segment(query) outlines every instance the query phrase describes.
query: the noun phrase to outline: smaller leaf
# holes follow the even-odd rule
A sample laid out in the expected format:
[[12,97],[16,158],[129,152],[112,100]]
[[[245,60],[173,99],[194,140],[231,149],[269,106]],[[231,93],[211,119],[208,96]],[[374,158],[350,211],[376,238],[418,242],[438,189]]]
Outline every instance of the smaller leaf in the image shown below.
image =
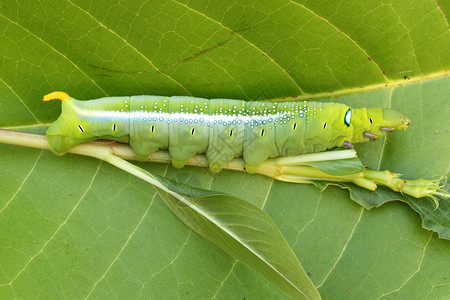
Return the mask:
[[[405,202],[419,214],[422,220],[422,227],[426,229],[434,231],[443,239],[450,239],[450,201],[447,199],[440,201],[439,208],[436,210],[433,200],[425,198],[416,198],[393,191],[386,187],[380,186],[373,192],[347,182],[336,182],[318,181],[316,180],[311,182],[323,191],[328,185],[335,185],[349,190],[351,199],[367,209],[378,207],[387,202],[392,201],[401,201]],[[448,190],[448,186],[446,186],[446,190]]]
[[329,161],[321,161],[309,163],[307,164],[320,170],[328,174],[333,175],[344,175],[361,172],[363,168],[362,164],[358,157],[353,158]]
[[293,251],[269,215],[259,208],[243,200],[232,197],[222,193],[189,187],[183,184],[172,182],[166,179],[152,174],[112,154],[98,157],[154,185],[164,201],[183,222],[196,232],[209,240],[234,257],[253,269],[265,278],[276,285],[289,296],[295,299],[321,299],[320,295],[299,262]]

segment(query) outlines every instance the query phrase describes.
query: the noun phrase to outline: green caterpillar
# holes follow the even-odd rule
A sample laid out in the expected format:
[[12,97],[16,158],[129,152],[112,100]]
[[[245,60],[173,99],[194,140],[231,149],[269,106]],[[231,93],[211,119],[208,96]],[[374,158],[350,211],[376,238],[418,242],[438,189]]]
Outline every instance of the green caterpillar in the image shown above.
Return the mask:
[[46,133],[49,146],[54,153],[61,155],[80,143],[98,139],[106,139],[129,143],[139,160],[147,160],[150,154],[159,149],[168,149],[174,166],[180,168],[195,154],[205,153],[213,172],[219,172],[232,158],[242,156],[245,162],[247,171],[251,173],[256,172],[261,164],[269,157],[286,156],[323,151],[335,147],[353,148],[353,143],[363,142],[376,139],[395,129],[404,130],[409,127],[409,119],[392,109],[370,108],[351,109],[344,104],[312,102],[250,102],[226,99],[208,99],[180,96],[169,97],[153,96],[109,97],[86,101],[79,101],[62,92],[54,92],[44,96],[44,101],[58,99],[62,101],[62,114],[48,129]]

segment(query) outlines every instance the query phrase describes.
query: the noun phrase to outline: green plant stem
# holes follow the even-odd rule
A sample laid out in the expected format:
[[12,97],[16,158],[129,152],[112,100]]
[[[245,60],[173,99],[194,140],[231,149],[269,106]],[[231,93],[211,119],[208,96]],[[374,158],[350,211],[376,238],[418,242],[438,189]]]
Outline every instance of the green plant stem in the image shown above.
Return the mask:
[[307,154],[292,156],[278,157],[273,159],[277,165],[282,165],[286,166],[293,165],[299,165],[303,163],[308,163],[322,161],[326,161],[343,159],[347,159],[357,157],[356,151],[352,149],[348,150],[344,150],[323,152]]
[[295,165],[279,165],[278,159],[267,159],[258,170],[257,173],[283,181],[297,183],[312,183],[312,180],[322,180],[338,182],[352,182],[362,187],[373,191],[376,189],[376,185],[374,181],[369,179],[364,178],[364,174],[362,172],[344,175],[330,175],[311,166],[303,165],[293,166]]
[[443,190],[440,184],[440,180],[427,180],[422,178],[413,180],[407,180],[400,178],[401,174],[391,172],[387,170],[383,171],[366,170],[361,171],[363,172],[365,178],[372,180],[377,183],[383,185],[387,186],[394,191],[412,196],[416,198],[429,197],[434,201],[436,208],[438,207],[438,203],[439,199],[436,197],[445,198],[450,197],[449,193]]
[[[365,170],[357,173],[342,175],[331,175],[303,163],[322,161],[329,161],[356,157],[356,153],[352,150],[344,150],[286,157],[280,157],[266,160],[257,171],[257,173],[282,181],[298,183],[310,183],[314,180],[321,180],[335,182],[351,182],[366,189],[373,191],[377,188],[377,184],[386,186],[395,191],[418,198],[429,197],[438,204],[437,196],[443,198],[450,197],[449,193],[441,188],[439,180],[427,180],[423,179],[407,180],[400,178],[400,174],[384,171]],[[94,141],[87,143],[81,144],[71,149],[70,153],[94,157],[107,161],[123,169],[124,163],[116,165],[116,161],[113,157],[119,157],[126,160],[136,160],[130,145],[107,141]],[[0,129],[0,143],[43,149],[49,149],[45,136],[41,135]],[[167,151],[160,150],[150,155],[149,162],[171,163],[171,156]],[[209,167],[209,162],[204,155],[196,155],[188,161],[186,165],[201,167]],[[225,169],[240,171],[245,171],[245,164],[242,158],[235,158],[226,165]],[[141,178],[164,190],[159,181],[155,179],[151,182],[147,179]],[[127,172],[132,173],[132,164],[127,163]]]

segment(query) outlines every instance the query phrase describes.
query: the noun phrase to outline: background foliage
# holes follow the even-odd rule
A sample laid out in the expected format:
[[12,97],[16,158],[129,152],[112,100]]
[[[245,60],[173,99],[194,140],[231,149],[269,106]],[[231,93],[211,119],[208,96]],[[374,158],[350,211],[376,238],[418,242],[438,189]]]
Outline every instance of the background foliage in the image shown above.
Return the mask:
[[[375,0],[353,1],[138,1],[6,1],[0,2],[0,126],[22,128],[33,125],[39,131],[59,115],[59,103],[41,103],[42,94],[61,89],[78,99],[137,94],[186,95],[254,100],[298,95],[302,98],[324,98],[357,106],[394,107],[412,118],[412,127],[408,132],[391,134],[387,140],[357,147],[364,163],[375,169],[389,169],[413,177],[436,177],[449,172],[450,134],[448,95],[450,91],[447,71],[450,67],[448,14],[450,1],[387,1]],[[191,231],[174,216],[149,185],[108,165],[92,159],[70,155],[56,157],[50,152],[0,145],[0,298],[221,298],[284,298],[282,292],[255,273]],[[324,298],[443,298],[450,293],[449,277],[450,243],[421,228],[419,215],[398,201],[367,211],[349,199],[348,191],[332,187],[322,192],[312,186],[281,183],[259,176],[226,171],[213,176],[208,170],[195,168],[174,169],[169,165],[140,165],[154,172],[192,185],[228,192],[261,207],[270,214],[285,236]]]

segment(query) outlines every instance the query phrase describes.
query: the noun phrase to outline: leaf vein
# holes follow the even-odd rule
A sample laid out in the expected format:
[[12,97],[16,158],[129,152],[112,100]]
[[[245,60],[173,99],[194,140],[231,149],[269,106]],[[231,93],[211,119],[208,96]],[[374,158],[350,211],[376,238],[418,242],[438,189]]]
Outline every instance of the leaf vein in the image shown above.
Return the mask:
[[38,120],[38,119],[31,110],[25,103],[19,95],[13,90],[11,86],[6,83],[5,81],[0,78],[0,81],[13,93],[31,115],[41,126],[42,122]]
[[224,284],[232,273],[238,261],[238,260],[235,259],[233,264],[230,270],[221,283],[217,289],[216,293],[213,295],[212,299],[215,299],[222,288]]
[[55,237],[59,232],[66,224],[78,207],[89,191],[90,191],[94,181],[99,171],[102,164],[101,160],[98,165],[97,169],[94,174],[91,181],[90,181],[89,185],[83,194],[70,212],[66,218],[56,230],[50,238],[42,245],[41,249],[34,254],[24,266],[17,274],[9,283],[10,284],[7,284],[11,286],[14,281],[25,271],[28,266],[37,256],[43,252],[46,247]]
[[17,190],[10,199],[0,211],[0,214],[5,210],[21,190],[23,187],[25,183],[34,170],[41,157],[43,153],[43,150],[41,150],[40,153],[32,167],[28,173],[25,177]]
[[422,264],[425,257],[426,250],[432,238],[433,234],[433,232],[429,232],[429,237],[423,248],[422,254],[417,266],[416,270],[396,289],[390,291],[381,295],[376,299],[378,299],[382,298],[388,295],[399,291],[418,273],[421,269]]
[[341,252],[333,265],[325,277],[319,285],[317,285],[318,290],[325,282],[334,270],[336,266],[342,257],[345,252],[345,251],[348,246],[349,245],[354,233],[360,222],[361,221],[364,210],[364,209],[362,206],[360,209],[360,214],[347,240],[347,244],[346,242],[343,247]]
[[439,5],[438,1],[433,1],[436,7],[439,11],[444,21],[447,26],[445,27],[447,27],[447,31],[450,31],[450,25],[449,25],[447,17],[444,12],[443,9],[440,8],[440,3]]
[[[377,168],[376,170],[380,170],[381,165],[387,139],[387,138],[386,134],[383,138],[382,146],[380,151],[380,155],[378,163]],[[394,88],[391,88],[389,92],[388,103],[388,108],[391,108],[392,96]]]
[[[292,0],[288,0],[292,3],[304,9],[310,13],[314,16],[324,21],[339,33],[343,35],[352,43],[367,57],[371,57],[366,51],[366,50],[361,47],[358,43],[342,30],[341,30],[335,25],[325,18],[319,15],[315,12],[309,8],[304,5],[299,3]],[[383,71],[373,58],[371,60],[371,61],[379,71],[385,81],[388,81],[388,79],[383,72]]]
[[[131,239],[137,231],[145,218],[148,214],[149,211],[153,204],[153,202],[157,194],[156,191],[155,192],[146,210],[132,232],[130,234],[128,238],[123,245],[116,256],[112,261],[100,278],[95,282],[85,299],[88,299],[91,295],[100,281],[104,279],[112,267],[119,258]],[[168,169],[168,166],[166,166],[165,171],[163,176],[165,176]],[[186,243],[189,238],[190,234],[189,235],[185,243]],[[185,246],[183,245],[182,249]],[[178,258],[178,253],[177,256]]]
[[0,15],[1,16],[10,22],[23,30],[39,41],[41,42],[53,51],[65,59],[85,76],[107,96],[109,95],[97,84],[93,78],[92,78],[86,73],[76,64],[65,55],[49,44],[41,38],[30,31],[29,30],[18,23],[1,14]]
[[153,67],[157,72],[163,76],[164,76],[178,85],[183,89],[190,95],[192,96],[192,94],[179,82],[177,80],[166,74],[157,68],[149,58],[148,58],[141,52],[124,38],[118,34],[110,28],[109,28],[87,11],[81,7],[75,4],[69,0],[67,0],[69,3],[87,15],[100,25],[101,27],[111,33],[122,41],[125,45],[129,47],[139,55]]
[[247,43],[266,57],[280,69],[288,78],[299,90],[302,94],[306,94],[303,90],[297,83],[294,79],[288,72],[288,71],[279,64],[264,51],[253,43],[237,32],[226,26],[220,22],[216,20],[215,20],[201,12],[194,9],[185,4],[181,3],[176,0],[170,0],[175,3],[176,3],[197,14],[218,25],[227,30],[241,39]]

